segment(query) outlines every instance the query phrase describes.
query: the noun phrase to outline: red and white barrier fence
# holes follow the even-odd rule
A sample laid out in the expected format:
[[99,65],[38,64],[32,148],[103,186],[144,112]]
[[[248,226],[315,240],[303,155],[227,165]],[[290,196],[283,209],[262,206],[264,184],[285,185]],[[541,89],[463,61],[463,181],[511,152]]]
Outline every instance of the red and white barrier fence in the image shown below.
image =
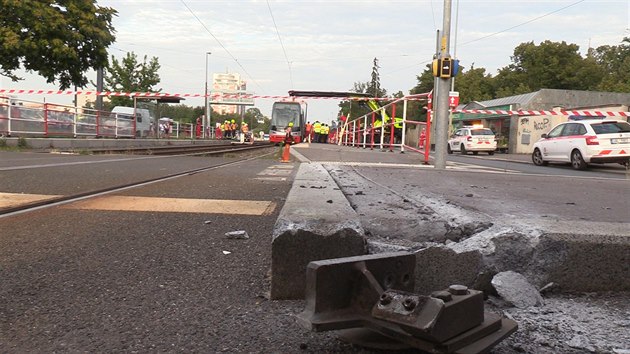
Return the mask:
[[537,110],[454,110],[453,113],[485,114],[486,115],[516,115],[523,116],[538,115],[561,116],[572,116],[595,117],[630,117],[630,112],[619,111],[615,112],[603,111],[577,110],[561,110],[557,111]]

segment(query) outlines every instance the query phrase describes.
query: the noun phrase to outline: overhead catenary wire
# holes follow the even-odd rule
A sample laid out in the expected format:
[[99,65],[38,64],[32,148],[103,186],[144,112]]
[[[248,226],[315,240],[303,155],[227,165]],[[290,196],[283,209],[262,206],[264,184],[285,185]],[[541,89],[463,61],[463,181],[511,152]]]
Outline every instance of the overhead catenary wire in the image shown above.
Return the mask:
[[521,26],[534,22],[538,20],[559,12],[571,7],[572,7],[585,1],[586,0],[580,0],[573,3],[558,9],[545,14],[534,18],[516,25],[510,27],[500,31],[481,37],[461,44],[462,46],[495,36]]
[[294,87],[293,78],[292,74],[291,63],[288,58],[284,45],[273,14],[269,1],[267,0],[266,2],[272,19],[279,41],[283,51],[284,56],[286,60],[288,68],[290,81],[292,90]]
[[255,85],[256,85],[264,92],[265,92],[264,88],[253,78],[238,60],[223,44],[207,27],[201,20],[187,4],[184,0],[180,0],[181,2],[193,16],[198,21],[208,34],[210,34],[221,47],[236,63],[243,71]]
[[[580,0],[573,3],[553,11],[547,13],[529,20],[525,21],[521,23],[488,35],[480,37],[476,39],[460,44],[462,46],[479,41],[486,39],[519,27],[536,21],[574,6],[580,4],[586,0]],[[407,66],[392,70],[389,73],[403,70],[412,67],[414,67],[431,62],[431,60],[427,61],[420,62]]]

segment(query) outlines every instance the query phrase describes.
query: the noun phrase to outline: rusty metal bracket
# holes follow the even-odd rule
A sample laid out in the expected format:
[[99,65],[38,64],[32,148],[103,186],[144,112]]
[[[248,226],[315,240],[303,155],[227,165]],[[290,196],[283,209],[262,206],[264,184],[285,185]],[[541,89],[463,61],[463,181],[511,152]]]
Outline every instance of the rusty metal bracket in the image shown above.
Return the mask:
[[484,353],[518,329],[516,322],[484,311],[483,293],[460,285],[452,285],[448,289],[434,292],[429,296],[413,294],[416,258],[413,253],[394,253],[351,257],[311,262],[307,267],[306,280],[306,309],[298,317],[303,325],[314,331],[338,330],[342,338],[353,343],[373,348],[388,349],[416,348],[432,353]]

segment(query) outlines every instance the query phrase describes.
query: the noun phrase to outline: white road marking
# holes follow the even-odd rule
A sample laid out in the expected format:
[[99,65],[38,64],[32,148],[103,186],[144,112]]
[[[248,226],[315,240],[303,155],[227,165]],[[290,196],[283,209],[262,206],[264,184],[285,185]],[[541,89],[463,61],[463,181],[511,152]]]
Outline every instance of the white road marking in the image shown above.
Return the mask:
[[276,203],[269,201],[233,200],[201,199],[167,198],[130,196],[105,196],[103,197],[81,201],[65,205],[63,208],[68,209],[91,210],[126,211],[157,212],[194,213],[245,215],[270,215],[275,209]]
[[4,193],[0,192],[0,208],[14,207],[25,204],[51,199],[61,197],[58,195],[49,195],[33,194],[11,193]]

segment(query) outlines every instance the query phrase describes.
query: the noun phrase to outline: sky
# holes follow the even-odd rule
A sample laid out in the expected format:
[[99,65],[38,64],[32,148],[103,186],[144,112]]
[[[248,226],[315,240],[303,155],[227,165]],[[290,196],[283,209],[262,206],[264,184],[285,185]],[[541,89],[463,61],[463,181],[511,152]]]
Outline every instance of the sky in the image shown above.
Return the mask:
[[[129,52],[134,52],[140,57],[157,57],[161,66],[159,73],[162,82],[156,87],[173,94],[203,94],[206,72],[237,72],[247,81],[247,92],[261,96],[287,96],[288,90],[350,91],[356,82],[370,82],[374,58],[378,58],[381,87],[391,94],[401,91],[406,94],[417,84],[417,77],[431,60],[436,48],[436,32],[443,29],[444,0],[379,1],[375,0],[314,0],[308,1],[286,0],[98,0],[98,5],[115,8],[119,13],[113,22],[117,41],[109,47],[109,53],[119,60]],[[458,59],[464,67],[486,68],[487,73],[495,75],[497,70],[510,64],[514,48],[523,42],[539,43],[546,40],[577,44],[584,55],[589,47],[595,48],[604,45],[620,45],[623,37],[630,37],[630,0],[498,0],[490,1],[468,0],[451,0],[450,54]],[[57,85],[47,83],[36,74],[19,72],[26,79],[16,83],[0,75],[0,89],[58,89]],[[338,100],[308,100],[309,120],[332,121],[338,112]],[[66,96],[19,96],[24,99],[67,104],[73,99]],[[269,117],[273,99],[257,98],[254,104]],[[182,103],[203,107],[203,98],[190,98]],[[89,71],[88,78],[95,82],[95,74]]]

